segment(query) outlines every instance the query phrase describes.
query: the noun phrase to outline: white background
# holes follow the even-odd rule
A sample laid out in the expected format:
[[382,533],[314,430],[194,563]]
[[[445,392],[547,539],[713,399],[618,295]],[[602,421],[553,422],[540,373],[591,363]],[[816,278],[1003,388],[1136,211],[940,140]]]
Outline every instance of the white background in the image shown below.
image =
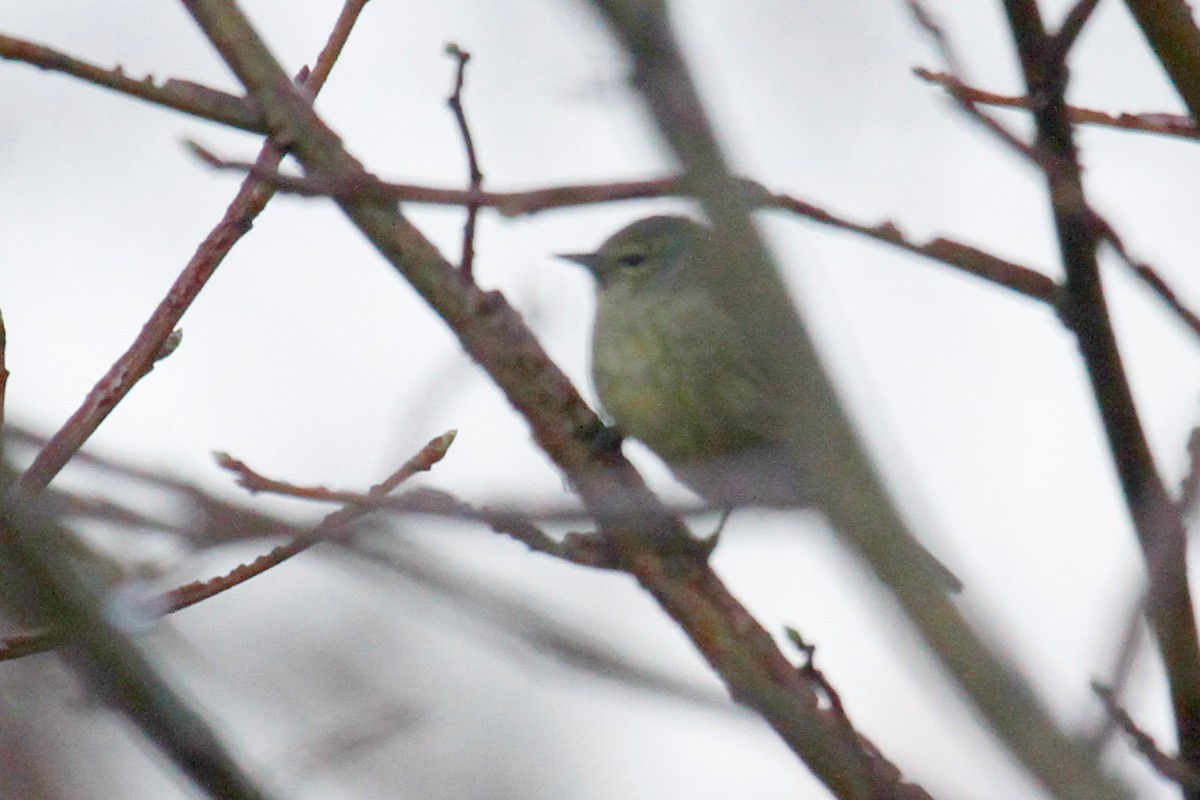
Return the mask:
[[[824,796],[791,754],[756,719],[659,699],[554,665],[429,596],[346,569],[337,561],[312,554],[164,624],[152,636],[188,687],[267,779],[289,797],[455,797],[692,798]],[[879,245],[774,212],[760,218],[834,372],[923,539],[968,585],[960,603],[1017,661],[1065,726],[1082,730],[1100,717],[1087,682],[1109,676],[1127,610],[1138,594],[1140,562],[1073,340],[1046,306]],[[436,317],[325,201],[278,197],[228,259],[183,321],[184,344],[124,401],[92,440],[97,451],[195,479],[232,498],[240,496],[209,454],[225,449],[268,474],[296,482],[363,488],[379,480],[432,436],[456,427],[460,438],[427,482],[472,501],[562,505],[564,487],[517,417]],[[765,184],[873,224],[890,218],[917,240],[945,234],[1059,276],[1047,207],[1038,176],[909,71],[941,64],[899,0],[824,3],[691,1],[673,3],[678,31],[735,166]],[[9,332],[9,417],[48,433],[62,423],[132,338],[237,189],[237,177],[198,165],[180,145],[190,137],[229,157],[252,157],[258,140],[26,66],[0,63],[0,306]],[[317,108],[373,172],[396,181],[461,187],[467,174],[461,144],[444,103],[455,65],[441,50],[451,40],[472,53],[465,100],[490,189],[655,177],[671,165],[625,82],[622,61],[584,2],[516,0],[404,3],[375,0],[367,9]],[[791,624],[818,646],[818,659],[856,724],[933,796],[1038,797],[1038,792],[977,727],[879,591],[812,518],[734,516],[714,564],[773,633]],[[641,661],[720,692],[689,645],[627,578],[560,565],[482,530],[413,521],[400,534],[449,558],[497,592],[529,597],[544,610]],[[593,248],[624,222],[681,203],[644,201],[507,220],[484,213],[478,238],[478,282],[506,293],[556,360],[591,398],[585,353],[592,288],[585,273],[550,256]],[[1200,195],[1191,143],[1086,129],[1079,136],[1090,196],[1137,256],[1153,263],[1186,301],[1200,307],[1195,211]],[[235,83],[182,9],[172,3],[0,2],[0,29],[139,76],[186,78],[234,91]],[[1104,272],[1133,389],[1164,476],[1175,486],[1185,465],[1184,441],[1198,417],[1198,343],[1111,259]],[[1103,2],[1073,55],[1071,102],[1116,112],[1181,109],[1122,5]],[[93,709],[50,738],[90,767],[61,766],[66,797],[164,796],[156,758],[116,759],[111,726]],[[978,85],[1008,93],[1021,86],[998,3],[931,2]],[[289,72],[314,59],[340,6],[331,0],[257,1],[244,5]],[[1167,750],[1173,746],[1166,696],[1154,657],[1142,656],[1128,706]],[[405,209],[453,261],[462,231],[460,210]],[[1147,798],[1172,793],[1117,742],[1114,762]],[[627,450],[672,499],[687,496],[634,444]],[[201,575],[254,554],[246,547],[187,565]],[[259,507],[311,520],[322,510],[260,498]],[[377,726],[384,733],[333,758],[329,751]],[[1019,113],[997,114],[1013,130],[1028,131]],[[1043,3],[1056,21],[1065,3]]]

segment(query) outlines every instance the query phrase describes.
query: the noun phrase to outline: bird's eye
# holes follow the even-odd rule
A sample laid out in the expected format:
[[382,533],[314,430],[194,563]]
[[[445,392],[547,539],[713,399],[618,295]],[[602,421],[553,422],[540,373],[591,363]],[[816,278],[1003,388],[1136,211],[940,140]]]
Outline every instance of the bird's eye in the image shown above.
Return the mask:
[[645,255],[641,253],[630,253],[620,257],[620,263],[625,266],[630,267],[635,267],[641,264],[645,261]]

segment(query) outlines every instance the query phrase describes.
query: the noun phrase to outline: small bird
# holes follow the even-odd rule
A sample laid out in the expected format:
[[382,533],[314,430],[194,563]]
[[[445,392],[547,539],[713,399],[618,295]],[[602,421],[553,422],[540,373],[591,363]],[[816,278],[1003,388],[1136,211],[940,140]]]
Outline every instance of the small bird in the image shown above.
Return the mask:
[[[713,251],[713,229],[684,216],[652,216],[634,222],[612,235],[595,253],[560,255],[587,268],[597,282],[597,305],[592,337],[592,377],[604,412],[611,418],[618,433],[638,439],[662,458],[682,482],[716,507],[728,510],[741,506],[811,507],[813,499],[805,481],[805,461],[788,442],[786,431],[801,410],[771,383],[765,361],[775,354],[752,349],[738,325],[706,285],[700,270]],[[930,554],[931,566],[951,590],[961,584]]]

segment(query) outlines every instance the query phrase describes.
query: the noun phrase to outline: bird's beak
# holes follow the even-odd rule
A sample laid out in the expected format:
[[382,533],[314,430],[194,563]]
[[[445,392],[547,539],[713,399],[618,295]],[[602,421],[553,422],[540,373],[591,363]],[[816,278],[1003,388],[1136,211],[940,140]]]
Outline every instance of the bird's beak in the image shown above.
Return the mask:
[[563,259],[583,266],[595,275],[600,260],[598,254],[594,253],[583,253],[581,254],[559,254],[555,257]]

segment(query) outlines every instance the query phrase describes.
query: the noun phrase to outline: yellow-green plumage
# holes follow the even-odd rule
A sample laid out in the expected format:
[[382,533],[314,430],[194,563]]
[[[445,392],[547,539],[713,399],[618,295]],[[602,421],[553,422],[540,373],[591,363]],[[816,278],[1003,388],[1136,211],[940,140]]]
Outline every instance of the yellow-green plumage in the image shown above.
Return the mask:
[[738,328],[697,277],[697,268],[707,253],[709,229],[685,217],[660,216],[639,220],[613,236],[594,254],[566,256],[592,270],[599,287],[592,348],[592,376],[602,405],[621,433],[641,440],[667,462],[684,482],[713,503],[730,506],[752,503],[794,505],[803,501],[799,463],[780,446],[787,408],[769,389],[760,360],[771,355],[753,353]]
[[[804,424],[798,404],[784,397],[767,377],[771,361],[781,354],[755,351],[704,281],[713,253],[710,229],[686,217],[658,216],[640,220],[615,233],[595,253],[563,256],[589,268],[598,286],[592,349],[592,375],[602,405],[620,433],[637,438],[658,454],[684,483],[713,504],[727,509],[742,505],[811,506],[805,477],[806,459],[789,445],[788,425]],[[931,572],[951,591],[960,587],[956,577],[924,550]]]

